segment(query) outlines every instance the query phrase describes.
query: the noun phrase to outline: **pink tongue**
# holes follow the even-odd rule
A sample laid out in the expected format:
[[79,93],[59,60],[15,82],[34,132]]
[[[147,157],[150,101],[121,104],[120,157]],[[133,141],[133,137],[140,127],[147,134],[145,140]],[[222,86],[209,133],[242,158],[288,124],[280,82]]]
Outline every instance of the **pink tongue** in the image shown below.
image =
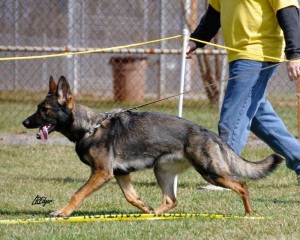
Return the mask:
[[46,126],[44,126],[40,129],[39,134],[41,138],[41,139],[46,141],[48,138],[48,127]]

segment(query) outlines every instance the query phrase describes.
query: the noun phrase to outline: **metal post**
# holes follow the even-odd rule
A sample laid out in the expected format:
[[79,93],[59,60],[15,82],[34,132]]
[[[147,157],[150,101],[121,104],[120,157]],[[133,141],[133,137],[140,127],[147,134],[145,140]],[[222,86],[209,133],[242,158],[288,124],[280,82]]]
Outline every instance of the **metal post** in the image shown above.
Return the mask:
[[[160,72],[160,79],[158,89],[158,94],[157,99],[165,97],[166,93],[167,85],[167,80],[166,82],[167,77],[166,68],[166,59],[167,59],[165,55],[160,55],[160,66],[159,64]],[[167,9],[167,4],[169,4],[169,1],[165,0],[161,0],[160,7],[160,16],[161,20],[160,28],[161,26],[160,33],[161,38],[164,38],[167,34],[167,30],[165,26],[169,25],[168,24],[167,19],[166,17],[168,12]],[[162,41],[160,44],[160,48],[163,49],[167,48],[167,44],[166,41]]]
[[184,88],[184,80],[185,72],[186,54],[186,50],[188,42],[189,32],[187,29],[183,29],[182,45],[181,60],[181,64],[180,81],[179,97],[178,108],[178,116],[181,117],[182,117],[183,98]]
[[[78,2],[69,0],[68,3],[68,48],[70,48],[76,46],[78,40],[77,37],[77,30],[78,24],[76,23],[77,11],[77,3]],[[74,55],[74,56],[71,55],[67,57],[74,59],[72,60],[74,61],[68,61],[69,69],[71,77],[73,81],[73,93],[74,95],[78,94],[78,64],[79,60],[78,59],[78,55]]]
[[[20,40],[19,31],[20,11],[20,7],[19,0],[18,0],[14,2],[16,3],[15,4],[14,21],[14,42],[15,45],[18,45]],[[15,91],[18,85],[19,85],[18,82],[20,78],[19,73],[19,65],[18,61],[15,61],[14,64],[14,81],[12,87],[11,85],[13,91]],[[8,87],[10,88],[9,84]],[[15,55],[16,57],[16,54]]]

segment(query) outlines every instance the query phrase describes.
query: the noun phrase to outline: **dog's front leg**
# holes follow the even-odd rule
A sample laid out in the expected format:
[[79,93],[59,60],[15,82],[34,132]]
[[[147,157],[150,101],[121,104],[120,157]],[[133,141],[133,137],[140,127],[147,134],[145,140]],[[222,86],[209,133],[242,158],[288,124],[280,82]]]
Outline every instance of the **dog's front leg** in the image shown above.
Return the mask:
[[58,217],[62,217],[69,216],[75,209],[79,207],[86,198],[101,187],[112,178],[114,176],[110,174],[105,171],[101,170],[97,170],[91,173],[91,175],[87,182],[73,195],[68,203],[65,207],[50,214],[52,216]]

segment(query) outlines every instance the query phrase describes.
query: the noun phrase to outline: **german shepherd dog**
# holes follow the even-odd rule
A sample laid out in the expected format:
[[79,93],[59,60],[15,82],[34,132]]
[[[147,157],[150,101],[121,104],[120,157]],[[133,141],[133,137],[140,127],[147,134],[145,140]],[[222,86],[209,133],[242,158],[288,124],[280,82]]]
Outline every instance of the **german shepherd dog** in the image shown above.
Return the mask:
[[[216,134],[194,123],[172,115],[150,112],[135,112],[124,110],[115,110],[109,113],[98,112],[87,107],[76,103],[73,98],[68,80],[62,75],[57,84],[51,76],[49,82],[49,91],[45,99],[39,104],[35,113],[23,121],[23,125],[27,128],[39,128],[38,138],[46,140],[51,132],[58,131],[75,143],[75,148],[80,160],[91,167],[91,175],[85,184],[73,195],[68,203],[61,209],[50,214],[54,216],[69,216],[75,209],[79,207],[88,196],[97,190],[114,177],[119,185],[125,197],[129,203],[146,213],[162,213],[170,210],[176,206],[177,176],[191,166],[207,181],[212,184],[233,190],[241,197],[247,215],[253,214],[253,209],[246,184],[234,176],[238,176],[243,178],[256,179],[263,178],[273,171],[284,160],[281,156],[273,154],[263,160],[256,162],[247,161],[239,156]],[[140,199],[131,182],[130,173],[152,167],[158,183],[162,191],[163,197],[161,206],[155,210]]]

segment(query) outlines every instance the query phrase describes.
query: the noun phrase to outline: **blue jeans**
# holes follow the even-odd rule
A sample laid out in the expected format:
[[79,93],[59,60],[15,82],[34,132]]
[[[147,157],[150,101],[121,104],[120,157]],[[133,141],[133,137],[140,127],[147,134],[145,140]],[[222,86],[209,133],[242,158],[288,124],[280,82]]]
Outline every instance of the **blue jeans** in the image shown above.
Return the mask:
[[[219,135],[231,146],[236,153],[240,155],[247,141],[250,131],[264,141],[273,150],[286,158],[286,163],[287,167],[293,170],[300,175],[300,145],[296,139],[289,133],[284,124],[273,108],[270,103],[266,98],[266,90],[268,82],[271,77],[276,71],[277,67],[274,63],[251,61],[253,60],[237,60],[229,63],[229,79],[235,78],[229,81],[227,87],[221,112],[220,119],[218,126]],[[261,69],[270,66],[270,68],[263,70]]]

